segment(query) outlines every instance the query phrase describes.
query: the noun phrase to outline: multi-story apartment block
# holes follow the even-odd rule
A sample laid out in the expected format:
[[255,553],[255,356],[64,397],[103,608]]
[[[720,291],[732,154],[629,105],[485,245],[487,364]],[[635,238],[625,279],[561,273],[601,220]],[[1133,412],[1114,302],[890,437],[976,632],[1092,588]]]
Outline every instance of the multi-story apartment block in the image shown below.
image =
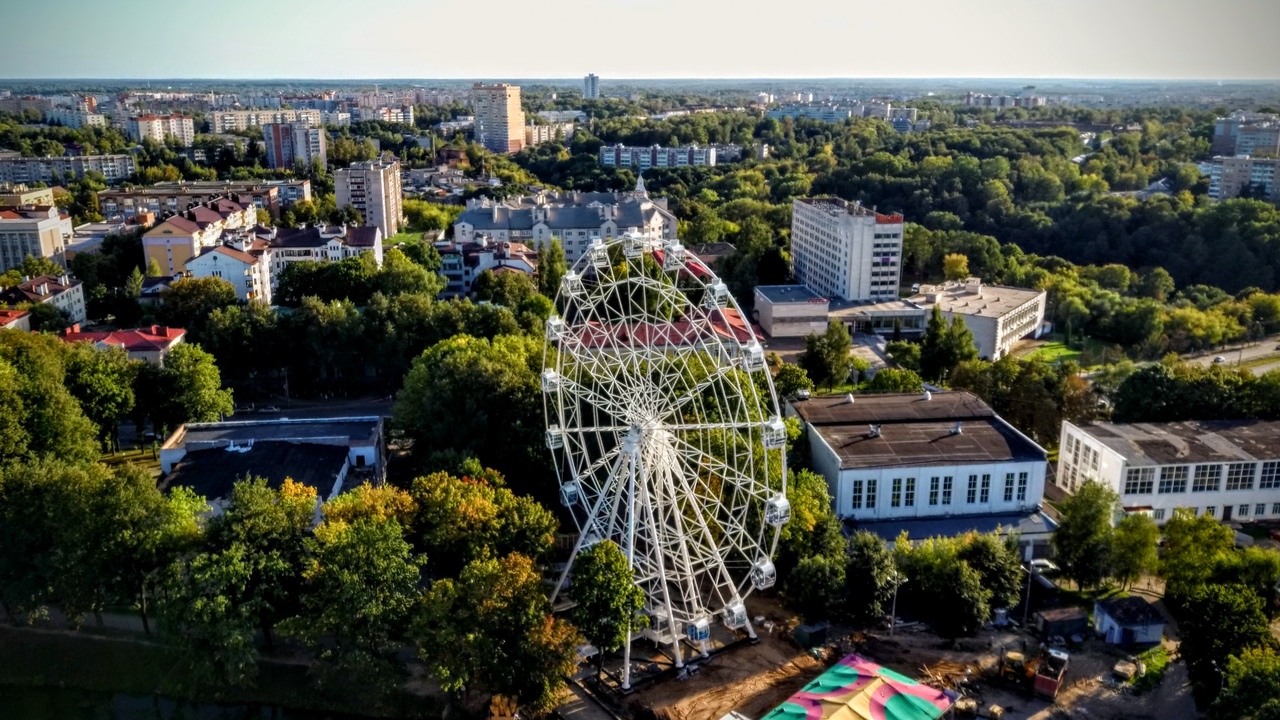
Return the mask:
[[24,184],[6,184],[0,184],[0,207],[33,206],[42,206],[51,207],[56,205],[52,188],[47,187],[31,189]]
[[326,111],[321,113],[321,124],[327,126],[349,126],[352,122],[352,117],[350,112],[346,111]]
[[313,227],[298,229],[279,229],[270,240],[269,262],[272,288],[276,287],[281,273],[289,263],[302,261],[335,262],[369,253],[380,268],[383,260],[383,235],[379,227],[373,226],[358,227],[338,226],[333,227]]
[[1087,480],[1098,481],[1118,493],[1125,511],[1147,513],[1159,524],[1168,521],[1178,507],[1225,521],[1280,518],[1280,449],[1273,439],[1280,434],[1280,421],[1223,421],[1123,424],[1103,423],[1081,426],[1068,422],[1063,422],[1056,484],[1072,492]]
[[475,114],[475,140],[491,152],[508,154],[518,152],[523,148],[525,119],[521,104],[521,87],[507,84],[486,85],[478,82],[472,89],[472,103]]
[[38,158],[26,158],[22,157],[0,158],[0,182],[13,183],[31,183],[40,182],[48,184],[82,177],[89,171],[101,173],[109,184],[125,180],[135,172],[136,166],[132,154],[114,155],[70,156]]
[[216,247],[224,231],[253,227],[256,222],[256,210],[250,205],[241,204],[224,197],[191,208],[182,213],[167,218],[144,233],[142,239],[144,256],[148,264],[153,261],[170,276],[185,272],[187,262],[199,255],[207,248]]
[[260,254],[254,254],[233,246],[224,244],[207,250],[186,262],[185,267],[190,276],[199,278],[215,277],[228,281],[235,289],[239,299],[247,301],[257,301],[270,305],[272,296],[270,260]]
[[1276,182],[1280,174],[1280,158],[1240,155],[1215,157],[1208,167],[1210,183],[1209,192],[1210,196],[1219,200],[1231,199],[1246,193],[1258,199],[1264,199],[1280,204],[1280,182]]
[[326,132],[323,127],[294,122],[295,123],[269,123],[263,126],[263,132],[269,166],[273,168],[292,168],[299,165],[310,166],[317,161],[324,163],[327,157],[327,147]]
[[310,180],[303,179],[282,181],[173,181],[157,183],[153,186],[100,191],[97,195],[102,214],[109,219],[131,219],[140,213],[149,212],[159,217],[185,212],[195,206],[226,197],[240,204],[266,210],[274,217],[298,201],[311,199]]
[[383,237],[388,238],[397,234],[403,221],[402,192],[399,162],[392,158],[353,163],[350,167],[337,170],[334,174],[336,190],[336,205],[341,208],[349,204],[361,212],[365,225],[379,228]]
[[[1258,145],[1266,149],[1274,128],[1280,127],[1280,115],[1268,113],[1252,113],[1241,111],[1235,111],[1230,116],[1216,118],[1211,152],[1221,155],[1251,154]],[[1243,130],[1245,135],[1244,146],[1249,150],[1241,149],[1239,142]]]
[[156,115],[141,115],[129,119],[126,126],[127,133],[131,139],[140,142],[147,138],[159,143],[165,143],[168,138],[175,138],[183,147],[192,145],[195,135],[192,117],[177,114],[164,116]]
[[714,166],[718,161],[715,147],[702,147],[695,145],[680,147],[663,147],[656,145],[648,147],[635,147],[618,144],[613,146],[602,146],[599,151],[599,161],[602,166],[611,167],[633,167],[642,171],[655,167]]
[[54,107],[52,101],[48,98],[36,96],[19,96],[17,97],[4,97],[0,98],[0,112],[13,113],[21,113],[26,110],[30,109],[42,113]]
[[436,245],[442,260],[441,273],[446,277],[446,286],[440,295],[447,297],[468,297],[475,280],[485,271],[500,272],[519,272],[531,275],[536,274],[538,254],[523,243],[509,241],[495,242],[486,237],[480,237],[473,242]]
[[412,105],[403,105],[399,106],[385,106],[374,108],[363,108],[357,110],[358,120],[365,121],[369,120],[410,125],[414,125],[414,113]]
[[599,77],[593,73],[584,77],[583,88],[583,98],[589,100],[600,98],[599,87]]
[[69,128],[98,127],[107,127],[106,115],[74,109],[57,107],[44,112],[44,119],[47,124],[64,126]]
[[213,112],[209,117],[211,132],[218,133],[239,131],[274,123],[302,123],[313,126],[321,125],[323,113],[319,110],[307,109],[287,110],[275,109],[273,110],[240,110]]
[[572,137],[576,129],[574,123],[558,123],[543,125],[525,125],[524,143],[526,147],[533,147],[544,143],[558,140],[567,143]]
[[43,206],[24,205],[9,207],[0,207],[0,273],[21,266],[27,257],[50,258],[62,263],[67,236],[66,225],[57,208],[51,204]]
[[1262,156],[1275,157],[1280,155],[1280,121],[1268,122],[1241,126],[1236,134],[1234,155]]
[[45,275],[31,278],[0,293],[0,301],[12,304],[24,303],[41,304],[49,304],[64,312],[71,323],[84,323],[87,319],[87,307],[85,301],[83,283],[66,275],[56,276]]
[[484,198],[468,201],[467,208],[455,221],[454,238],[457,243],[470,243],[483,236],[498,242],[518,240],[535,249],[547,247],[553,239],[560,241],[567,259],[572,262],[583,254],[595,238],[611,238],[634,233],[657,239],[676,239],[677,220],[667,209],[665,200],[651,199],[641,186],[636,191],[620,193],[572,192],[557,194],[542,192],[535,195],[496,201]]
[[1015,107],[1024,108],[1041,107],[1046,105],[1047,101],[1045,97],[1028,94],[1018,96],[981,94],[970,92],[965,96],[964,105],[974,107],[1009,108]]
[[823,296],[844,301],[884,300],[897,298],[901,273],[903,216],[880,214],[857,203],[834,198],[808,198],[793,200],[792,245],[793,272],[798,282]]

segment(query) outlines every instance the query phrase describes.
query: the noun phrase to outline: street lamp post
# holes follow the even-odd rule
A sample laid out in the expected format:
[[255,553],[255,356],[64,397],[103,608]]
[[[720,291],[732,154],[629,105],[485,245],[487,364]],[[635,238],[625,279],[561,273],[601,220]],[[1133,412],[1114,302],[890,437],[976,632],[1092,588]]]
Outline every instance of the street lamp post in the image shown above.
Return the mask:
[[1025,629],[1028,623],[1030,595],[1031,591],[1032,572],[1030,568],[1023,568],[1027,576],[1027,586],[1024,604],[1024,609],[1023,628]]
[[890,637],[894,637],[894,632],[896,628],[896,604],[899,587],[908,580],[895,570],[892,579],[894,583],[894,592],[891,609]]

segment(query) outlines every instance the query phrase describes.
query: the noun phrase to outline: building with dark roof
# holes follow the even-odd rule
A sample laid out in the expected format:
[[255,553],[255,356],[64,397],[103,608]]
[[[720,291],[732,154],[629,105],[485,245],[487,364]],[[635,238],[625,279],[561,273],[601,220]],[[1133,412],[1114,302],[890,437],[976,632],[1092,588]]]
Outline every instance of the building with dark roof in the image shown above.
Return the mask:
[[0,293],[0,300],[11,305],[25,303],[38,304],[50,304],[67,314],[68,320],[73,323],[84,323],[87,318],[87,313],[82,282],[65,275],[57,277],[46,275],[31,278]]
[[510,241],[496,242],[480,236],[476,241],[466,243],[450,242],[436,243],[436,248],[442,259],[441,273],[446,277],[446,286],[441,295],[445,297],[470,297],[472,283],[486,270],[494,272],[519,272],[532,275],[537,271],[538,253],[523,243]]
[[1096,601],[1094,609],[1094,629],[1103,636],[1106,642],[1128,648],[1135,645],[1160,643],[1163,638],[1163,631],[1166,621],[1158,609],[1145,599],[1139,596],[1109,598]]
[[1072,492],[1084,482],[1092,479],[1116,490],[1126,511],[1149,514],[1159,524],[1171,518],[1175,509],[1181,508],[1227,521],[1280,518],[1280,421],[1239,420],[1120,424],[1103,422],[1082,426],[1063,422],[1056,484]]
[[361,416],[340,418],[298,419],[280,418],[260,420],[183,424],[166,439],[160,450],[161,469],[168,483],[182,484],[193,488],[211,500],[223,498],[235,480],[247,475],[264,477],[278,485],[286,476],[315,487],[321,500],[335,496],[345,487],[351,487],[367,480],[377,484],[384,480],[386,451],[381,416]]
[[365,254],[371,254],[380,268],[383,260],[383,234],[379,228],[370,226],[360,227],[343,225],[339,226],[317,226],[295,229],[279,229],[269,243],[269,260],[272,287],[276,286],[280,274],[288,263],[301,261],[335,262]]
[[472,242],[479,236],[486,236],[495,241],[519,240],[537,249],[555,239],[561,242],[568,260],[571,264],[588,248],[594,238],[610,238],[635,233],[658,239],[675,240],[677,232],[676,219],[667,209],[665,200],[650,199],[641,181],[633,192],[576,192],[554,193],[543,191],[533,195],[497,201],[487,198],[468,200],[467,209],[455,220],[454,237],[460,243]]
[[1047,464],[1047,452],[1001,418],[978,397],[968,392],[917,393],[818,397],[789,404],[788,412],[802,418],[807,430],[814,467],[827,479],[837,516],[860,526],[886,522],[931,521],[939,528],[951,518],[1002,518],[1001,524],[1036,514],[1042,498]]

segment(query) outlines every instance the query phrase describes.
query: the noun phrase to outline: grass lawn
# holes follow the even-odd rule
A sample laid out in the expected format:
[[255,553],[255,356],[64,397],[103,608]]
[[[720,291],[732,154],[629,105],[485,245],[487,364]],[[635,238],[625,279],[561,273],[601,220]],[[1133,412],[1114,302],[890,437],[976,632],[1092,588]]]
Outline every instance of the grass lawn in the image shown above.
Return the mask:
[[1117,586],[1112,586],[1084,591],[1077,589],[1068,589],[1070,582],[1063,578],[1055,578],[1059,588],[1060,598],[1064,604],[1069,604],[1092,611],[1094,602],[1098,600],[1119,597],[1126,597],[1130,594]]
[[1055,333],[1048,336],[1045,342],[1028,353],[1019,357],[1025,360],[1042,360],[1049,363],[1058,363],[1069,360],[1085,365],[1092,366],[1098,364],[1103,357],[1104,353],[1110,346],[1102,341],[1088,337],[1074,341],[1075,347],[1068,347],[1064,341],[1064,337],[1060,334]]
[[124,450],[117,453],[103,453],[98,461],[106,465],[111,466],[130,464],[139,466],[158,477],[160,473],[160,463],[157,455],[153,457],[150,447],[137,450]]
[[1135,693],[1144,693],[1158,688],[1161,684],[1170,661],[1169,652],[1162,646],[1156,646],[1142,653],[1138,657],[1145,666],[1145,673],[1133,681],[1133,689]]

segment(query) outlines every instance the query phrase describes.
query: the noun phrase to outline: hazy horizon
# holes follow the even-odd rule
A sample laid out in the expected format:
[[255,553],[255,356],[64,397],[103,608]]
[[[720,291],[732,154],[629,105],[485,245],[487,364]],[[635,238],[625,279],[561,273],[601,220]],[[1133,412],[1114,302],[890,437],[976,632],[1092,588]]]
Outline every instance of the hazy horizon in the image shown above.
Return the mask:
[[[339,0],[226,0],[215,7],[148,0],[103,3],[86,0],[48,0],[7,9],[10,28],[42,28],[41,32],[14,33],[0,48],[0,77],[9,80],[375,80],[530,78],[571,81],[593,71],[607,81],[707,79],[746,80],[868,79],[1226,81],[1273,81],[1280,67],[1280,46],[1272,36],[1280,18],[1280,3],[1240,0],[1200,3],[1189,0],[1106,2],[1099,0],[923,0],[891,8],[865,0],[808,0],[772,5],[714,0],[602,0],[590,3],[547,0],[532,13],[524,2],[494,0],[481,6],[459,0],[370,0],[357,9]],[[1226,21],[1231,32],[1212,31]]]

